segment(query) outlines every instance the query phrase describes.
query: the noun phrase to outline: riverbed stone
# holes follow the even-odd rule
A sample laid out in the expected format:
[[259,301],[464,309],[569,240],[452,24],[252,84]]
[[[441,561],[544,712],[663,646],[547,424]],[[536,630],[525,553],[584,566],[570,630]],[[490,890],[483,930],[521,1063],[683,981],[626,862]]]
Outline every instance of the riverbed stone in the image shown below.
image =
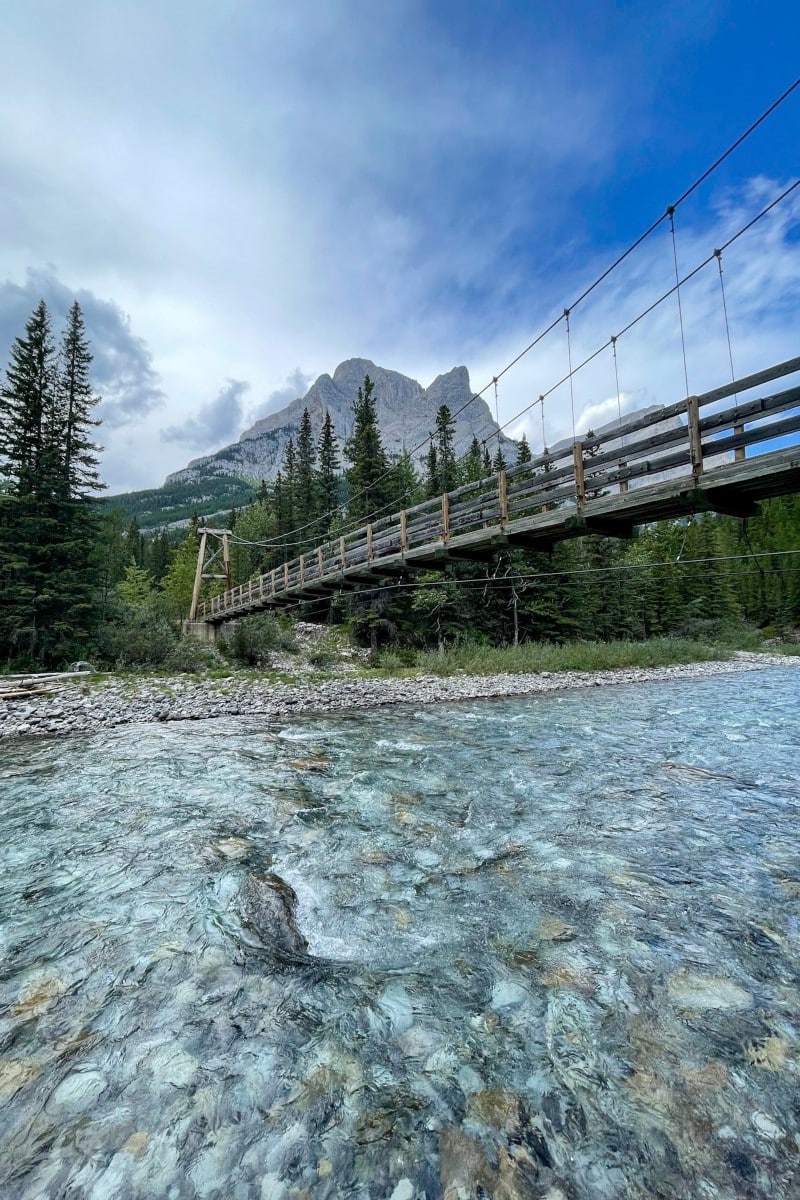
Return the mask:
[[669,977],[667,981],[667,994],[678,1009],[699,1011],[725,1009],[746,1009],[752,1007],[753,999],[748,992],[730,979],[701,975],[686,971],[680,971]]
[[76,1071],[66,1077],[55,1089],[48,1102],[48,1107],[55,1106],[72,1111],[85,1111],[91,1108],[107,1088],[108,1082],[106,1078],[100,1071]]
[[[409,679],[354,679],[344,676],[330,681],[313,679],[277,684],[270,680],[241,683],[235,679],[216,680],[180,677],[155,681],[136,679],[123,685],[113,676],[84,694],[84,684],[66,683],[60,694],[59,736],[142,722],[192,720],[221,716],[277,716],[300,713],[372,708],[392,704],[427,704],[496,697],[534,695],[570,689],[621,685],[652,680],[683,680],[765,669],[776,666],[800,669],[800,656],[751,654],[720,662],[696,663],[657,668],[554,673],[438,676],[419,676]],[[0,701],[0,736],[55,736],[47,727],[54,721],[46,700],[28,702]],[[329,763],[321,757],[292,760],[295,771],[325,771]],[[409,796],[399,807],[399,823],[412,823]]]

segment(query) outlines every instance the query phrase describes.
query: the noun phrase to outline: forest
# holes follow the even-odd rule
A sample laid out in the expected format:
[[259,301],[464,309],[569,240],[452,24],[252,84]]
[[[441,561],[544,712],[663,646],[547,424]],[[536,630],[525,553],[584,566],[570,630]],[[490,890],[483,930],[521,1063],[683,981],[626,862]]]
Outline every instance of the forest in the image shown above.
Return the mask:
[[[7,671],[62,667],[80,659],[108,668],[200,670],[221,652],[246,663],[258,662],[259,626],[270,618],[249,618],[213,652],[180,634],[188,612],[197,562],[199,514],[191,511],[186,528],[143,528],[131,510],[102,498],[95,396],[90,383],[91,354],[79,305],[73,305],[59,343],[55,340],[47,307],[41,302],[13,346],[2,386],[3,409],[0,421],[0,666]],[[630,541],[594,537],[559,543],[550,554],[513,550],[481,563],[452,562],[445,571],[420,573],[376,590],[345,594],[299,606],[298,616],[345,626],[356,641],[397,662],[414,652],[462,645],[513,646],[528,642],[610,641],[676,637],[716,644],[757,644],[760,638],[790,637],[800,622],[800,496],[768,500],[746,521],[710,514],[638,528]],[[228,512],[234,585],[367,521],[495,473],[506,466],[500,451],[493,457],[476,439],[461,458],[454,451],[454,419],[445,405],[439,409],[421,471],[407,454],[390,457],[382,444],[372,380],[367,377],[353,400],[353,433],[342,445],[328,414],[316,441],[307,410],[272,484],[233,480],[220,496],[253,498]],[[518,462],[531,460],[523,437]],[[224,584],[205,583],[205,596]]]

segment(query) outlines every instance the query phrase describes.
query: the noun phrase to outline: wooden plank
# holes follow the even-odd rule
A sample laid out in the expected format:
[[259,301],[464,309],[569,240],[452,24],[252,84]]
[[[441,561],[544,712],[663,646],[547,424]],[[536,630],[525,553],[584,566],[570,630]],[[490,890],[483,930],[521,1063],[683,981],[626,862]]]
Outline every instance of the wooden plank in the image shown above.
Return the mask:
[[754,374],[700,395],[698,399],[700,405],[706,405],[750,389],[765,383],[800,371],[800,357],[796,357]]
[[400,512],[400,540],[401,550],[404,551],[408,549],[408,539],[407,516],[406,510],[405,509]]
[[767,419],[771,414],[793,408],[800,404],[800,385],[769,396],[758,398],[744,404],[738,404],[726,410],[703,416],[700,421],[700,428],[702,433],[735,424],[755,420]]
[[449,497],[447,493],[443,493],[441,497],[441,538],[443,542],[447,542],[450,535],[450,518]]
[[703,442],[703,449],[708,454],[724,454],[741,447],[752,445],[779,438],[800,429],[800,412],[792,416],[765,426],[748,428],[739,434],[735,434],[716,440],[707,440]]

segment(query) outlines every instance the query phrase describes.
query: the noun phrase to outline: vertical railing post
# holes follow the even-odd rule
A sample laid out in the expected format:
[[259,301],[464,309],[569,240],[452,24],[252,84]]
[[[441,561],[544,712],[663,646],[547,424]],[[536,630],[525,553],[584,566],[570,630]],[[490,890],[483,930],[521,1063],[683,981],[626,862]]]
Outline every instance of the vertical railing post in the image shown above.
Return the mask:
[[305,554],[301,553],[299,557],[299,581],[302,585],[304,583],[305,571]]
[[271,593],[274,598],[276,591],[276,570],[272,569],[270,573],[271,587]]
[[346,559],[345,536],[341,534],[339,541],[340,566],[343,571],[346,567]]
[[[746,451],[745,446],[736,446],[734,453],[734,461],[738,462],[746,460]],[[738,436],[744,434],[745,428],[743,424],[734,425],[733,433]]]
[[576,502],[578,507],[581,508],[585,505],[585,480],[582,442],[574,442],[573,447]]
[[367,561],[370,562],[373,558],[373,526],[370,521],[366,526],[366,539]]
[[406,512],[403,508],[400,513],[400,544],[401,552],[405,553],[408,548],[408,541],[407,518]]
[[324,560],[323,549],[320,545],[317,552],[318,577],[322,578],[324,571]]
[[686,402],[690,457],[693,477],[698,480],[703,472],[703,458],[699,419],[699,400],[697,396],[689,396]]
[[[619,481],[619,494],[626,494],[629,489],[629,482],[626,478]],[[621,470],[627,467],[627,461],[620,460],[618,465]]]
[[508,497],[507,476],[505,470],[500,470],[498,474],[498,494],[500,519],[501,527],[508,523]]
[[450,512],[449,497],[448,493],[443,493],[441,497],[441,540],[446,543],[450,535]]
[[284,564],[284,588],[288,590],[289,584],[289,565],[288,560]]

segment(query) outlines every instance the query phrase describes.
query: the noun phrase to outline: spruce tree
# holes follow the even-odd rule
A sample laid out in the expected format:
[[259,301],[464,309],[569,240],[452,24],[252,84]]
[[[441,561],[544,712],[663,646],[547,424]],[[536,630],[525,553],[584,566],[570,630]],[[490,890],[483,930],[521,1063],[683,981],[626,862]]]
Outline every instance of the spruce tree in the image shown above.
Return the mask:
[[425,460],[425,488],[426,498],[433,498],[440,494],[439,485],[439,478],[438,457],[437,448],[433,434],[430,434],[429,446]]
[[376,402],[373,398],[374,384],[367,375],[354,403],[354,429],[344,448],[351,465],[346,474],[351,497],[348,506],[348,516],[352,522],[366,521],[377,514],[385,503],[387,495],[386,478],[388,463],[377,422]]
[[326,411],[317,449],[317,476],[321,519],[317,528],[320,537],[324,537],[329,531],[337,515],[335,511],[339,501],[340,479],[340,463],[338,453],[338,443],[330,413]]
[[295,473],[295,515],[299,538],[304,542],[313,543],[319,532],[313,523],[320,510],[320,502],[316,463],[317,453],[313,438],[309,410],[305,408],[302,415],[297,443]]
[[447,405],[441,405],[437,411],[435,429],[433,437],[436,453],[435,476],[435,495],[451,491],[458,483],[458,472],[454,449],[454,437],[455,423]]
[[56,360],[49,315],[43,300],[32,313],[23,337],[16,338],[2,389],[3,408],[0,417],[0,468],[7,481],[0,510],[0,652],[7,658],[47,665],[78,654],[96,619],[94,548],[99,530],[91,493],[101,489],[97,463],[98,449],[91,439],[95,403],[88,374],[91,358],[79,306],[74,303],[68,318],[60,358]]
[[483,476],[483,468],[482,464],[480,443],[478,441],[477,436],[473,436],[473,438],[462,465],[462,472],[463,482],[468,483],[478,482]]

